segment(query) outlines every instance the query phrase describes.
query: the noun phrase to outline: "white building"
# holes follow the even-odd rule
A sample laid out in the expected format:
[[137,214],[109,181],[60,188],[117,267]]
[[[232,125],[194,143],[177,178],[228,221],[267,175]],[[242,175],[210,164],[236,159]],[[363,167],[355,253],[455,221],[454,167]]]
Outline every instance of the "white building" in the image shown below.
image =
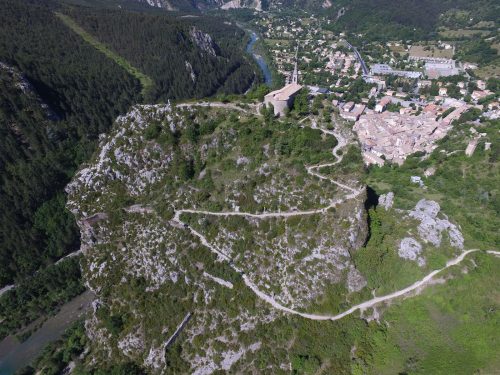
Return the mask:
[[372,75],[393,75],[400,76],[413,79],[420,78],[422,74],[420,72],[414,71],[407,71],[395,70],[387,64],[374,64],[370,67],[370,71]]
[[391,103],[391,98],[386,96],[387,97],[382,98],[376,105],[375,108],[375,112],[376,112],[380,113],[384,111],[388,104]]

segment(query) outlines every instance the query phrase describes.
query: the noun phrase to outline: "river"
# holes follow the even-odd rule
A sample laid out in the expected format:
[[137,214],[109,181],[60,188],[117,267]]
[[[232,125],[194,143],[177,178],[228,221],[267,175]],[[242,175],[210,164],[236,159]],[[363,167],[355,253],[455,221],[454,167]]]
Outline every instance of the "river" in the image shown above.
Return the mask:
[[272,86],[272,75],[270,70],[268,66],[263,57],[255,52],[254,48],[257,41],[259,39],[255,32],[250,31],[251,39],[247,46],[246,51],[251,54],[259,66],[264,76],[264,81],[267,86]]
[[9,336],[0,342],[0,375],[12,375],[18,370],[24,367],[33,361],[38,356],[45,346],[58,339],[62,336],[66,329],[68,328],[89,309],[94,298],[94,296],[89,290],[62,306],[61,310],[54,316],[46,320],[41,327],[37,330],[25,341],[21,343],[13,336]]

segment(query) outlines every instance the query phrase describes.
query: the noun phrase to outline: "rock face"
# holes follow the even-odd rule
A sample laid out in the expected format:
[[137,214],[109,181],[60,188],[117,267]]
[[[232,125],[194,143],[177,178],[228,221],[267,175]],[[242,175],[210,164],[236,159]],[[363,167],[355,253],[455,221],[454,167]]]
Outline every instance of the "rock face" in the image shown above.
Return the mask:
[[[443,237],[447,238],[450,246],[458,250],[463,250],[464,244],[464,239],[458,227],[454,224],[442,213],[438,203],[431,200],[422,199],[418,202],[413,210],[406,211],[397,209],[392,212],[396,215],[401,215],[400,219],[401,221],[400,226],[404,227],[408,227],[407,236],[397,241],[396,246],[399,257],[410,261],[414,261],[421,267],[426,266],[426,260],[425,255],[428,250],[434,251],[438,251],[443,244]],[[379,197],[379,205],[387,210],[391,207],[395,195],[391,192]],[[416,219],[418,223],[417,227],[418,237],[414,232],[414,222],[408,219]],[[431,247],[439,248],[433,250]]]
[[425,259],[420,256],[422,249],[422,245],[413,238],[407,237],[401,240],[398,252],[398,254],[401,258],[410,260],[417,261],[420,266],[425,265]]
[[172,6],[172,4],[167,0],[139,0],[142,2],[146,3],[151,6],[161,8],[163,8],[167,10],[172,11],[176,10],[176,8]]
[[378,201],[379,205],[385,209],[387,211],[388,209],[392,208],[393,204],[394,197],[394,193],[393,192],[389,192],[386,194],[384,194],[380,196]]
[[[152,6],[166,9],[171,11],[180,10],[196,10],[219,9],[227,10],[232,9],[241,9],[245,8],[260,11],[267,9],[282,10],[284,6],[289,7],[296,7],[301,9],[305,8],[314,11],[318,11],[322,9],[330,9],[335,3],[331,0],[311,0],[298,2],[294,1],[288,2],[286,4],[281,1],[275,0],[270,0],[266,1],[260,0],[178,0],[174,1],[164,0],[134,0],[139,2],[148,4]],[[345,13],[345,9],[343,8],[339,12],[339,17]]]
[[224,10],[233,9],[248,8],[252,8],[258,11],[262,11],[262,1],[260,0],[252,0],[248,1],[242,0],[231,0],[229,1],[224,3],[219,7]]
[[455,247],[459,249],[463,249],[464,238],[456,225],[450,222],[447,217],[441,219],[437,217],[440,211],[440,207],[437,202],[428,200],[422,199],[417,204],[414,210],[410,211],[408,215],[413,218],[417,219],[420,223],[418,227],[418,233],[423,240],[437,247],[441,245],[443,233],[447,233],[449,237],[451,246]]
[[196,81],[196,75],[193,69],[192,64],[187,61],[186,60],[185,65],[187,70],[190,75],[190,77],[193,83],[197,82]]
[[360,272],[353,266],[352,265],[349,269],[347,280],[347,287],[350,293],[351,292],[357,292],[361,290],[367,285],[367,281],[366,280]]
[[47,119],[55,121],[59,120],[59,118],[40,97],[35,91],[32,85],[24,75],[20,73],[17,69],[2,62],[0,62],[0,70],[8,74],[8,79],[16,89],[20,90],[28,99],[38,103],[43,110],[46,114]]
[[218,55],[219,48],[213,40],[210,35],[201,31],[195,27],[193,27],[190,32],[190,36],[192,41],[204,52],[214,57]]

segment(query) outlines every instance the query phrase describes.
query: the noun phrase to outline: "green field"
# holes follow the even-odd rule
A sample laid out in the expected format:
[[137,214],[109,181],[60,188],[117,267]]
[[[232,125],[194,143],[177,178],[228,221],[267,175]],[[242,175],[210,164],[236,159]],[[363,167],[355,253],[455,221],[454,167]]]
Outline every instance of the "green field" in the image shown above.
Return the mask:
[[490,30],[474,29],[459,29],[457,30],[445,30],[439,31],[439,35],[444,37],[451,38],[464,38],[471,37],[471,36],[479,34],[483,37],[488,35],[492,32]]
[[468,260],[460,267],[456,267],[442,277],[442,281],[448,278],[445,283],[428,288],[417,297],[406,299],[387,309],[383,316],[383,320],[389,328],[376,331],[371,338],[373,350],[369,374],[496,374],[500,364],[498,353],[500,342],[498,335],[498,327],[500,323],[499,305],[500,297],[499,290],[500,282],[497,276],[500,271],[500,259],[481,253]]
[[429,45],[430,49],[426,50],[425,48],[426,46],[417,45],[413,45],[409,52],[410,56],[426,57],[447,58],[453,58],[453,49],[440,49],[435,45]]
[[153,80],[138,69],[134,67],[125,59],[109,49],[109,48],[97,40],[80,26],[70,17],[61,13],[55,12],[56,16],[67,26],[72,30],[79,35],[88,43],[121,66],[129,73],[135,77],[141,82],[142,88],[142,95],[144,96],[147,91],[153,86]]

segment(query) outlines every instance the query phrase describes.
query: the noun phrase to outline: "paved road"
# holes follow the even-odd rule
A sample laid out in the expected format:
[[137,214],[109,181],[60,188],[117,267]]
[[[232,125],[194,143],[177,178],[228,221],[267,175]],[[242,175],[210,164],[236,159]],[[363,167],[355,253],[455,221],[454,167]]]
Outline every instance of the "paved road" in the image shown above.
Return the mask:
[[364,60],[362,58],[358,50],[346,40],[346,43],[350,49],[354,52],[360,63],[363,71],[364,76],[365,75],[369,75],[369,71]]

